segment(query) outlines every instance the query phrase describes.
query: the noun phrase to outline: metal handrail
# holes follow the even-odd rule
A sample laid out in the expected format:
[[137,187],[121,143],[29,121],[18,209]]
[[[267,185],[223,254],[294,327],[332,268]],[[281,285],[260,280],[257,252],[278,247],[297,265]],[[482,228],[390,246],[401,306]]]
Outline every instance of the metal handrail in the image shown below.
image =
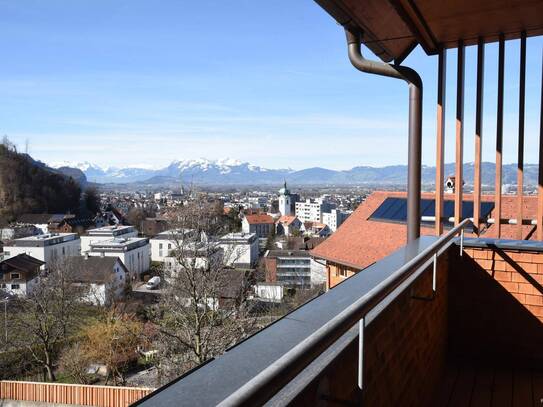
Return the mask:
[[471,219],[465,219],[446,234],[433,243],[399,269],[337,315],[312,334],[306,338],[222,401],[218,406],[260,405],[265,403],[293,379],[314,360],[357,323],[407,279],[430,260],[460,233],[462,238],[464,229],[471,224]]

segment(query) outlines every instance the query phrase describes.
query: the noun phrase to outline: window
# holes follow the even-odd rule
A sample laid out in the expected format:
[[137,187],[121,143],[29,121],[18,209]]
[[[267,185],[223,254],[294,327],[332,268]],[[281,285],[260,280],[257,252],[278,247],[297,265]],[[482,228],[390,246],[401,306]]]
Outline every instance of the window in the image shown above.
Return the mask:
[[343,277],[347,277],[348,275],[348,273],[346,269],[345,268],[341,268],[340,271],[340,275]]
[[161,243],[159,243],[159,249],[162,249],[163,248],[163,244]]
[[20,273],[11,273],[11,279],[19,279],[20,277]]
[[1,288],[5,289],[6,288],[6,284],[4,283],[2,283],[1,286]]
[[18,284],[12,284],[11,287],[12,290],[16,290],[20,289],[20,285]]
[[65,247],[62,247],[62,254],[64,257],[66,253],[65,252]]

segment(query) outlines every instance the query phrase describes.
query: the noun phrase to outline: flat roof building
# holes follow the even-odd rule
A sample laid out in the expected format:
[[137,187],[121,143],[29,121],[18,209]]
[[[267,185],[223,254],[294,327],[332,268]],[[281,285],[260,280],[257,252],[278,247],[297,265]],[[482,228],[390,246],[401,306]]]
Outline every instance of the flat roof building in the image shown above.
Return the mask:
[[69,257],[80,255],[80,241],[79,236],[75,233],[51,233],[41,235],[31,236],[13,240],[9,245],[4,247],[5,259],[11,258],[21,254],[26,254],[45,263],[41,268],[45,270],[50,262],[57,261],[61,261]]
[[84,253],[89,256],[114,257],[118,257],[128,269],[131,281],[135,279],[143,273],[148,271],[150,266],[150,249],[149,240],[145,238],[129,237],[127,238],[123,237],[93,242],[90,245],[89,250]]
[[137,237],[138,233],[137,229],[132,226],[116,225],[111,226],[106,226],[99,228],[88,230],[86,235],[81,236],[81,250],[83,253],[89,250],[91,243],[94,243],[121,237],[126,238]]

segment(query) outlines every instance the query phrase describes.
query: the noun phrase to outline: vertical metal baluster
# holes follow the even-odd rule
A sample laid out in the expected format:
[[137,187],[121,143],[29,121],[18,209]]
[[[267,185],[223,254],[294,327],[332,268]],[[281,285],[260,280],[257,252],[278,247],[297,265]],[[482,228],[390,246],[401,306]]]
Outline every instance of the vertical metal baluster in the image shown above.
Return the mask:
[[463,160],[464,126],[464,89],[465,67],[465,50],[463,41],[458,41],[458,47],[457,70],[457,92],[456,115],[456,131],[455,164],[455,196],[454,203],[455,207],[454,214],[454,223],[456,227],[462,220],[463,188]]
[[358,386],[361,391],[363,388],[363,362],[364,340],[364,335],[365,321],[363,317],[359,322],[359,345],[358,349],[359,353],[358,370]]
[[433,278],[432,289],[434,294],[436,294],[437,286],[437,251],[433,256]]
[[481,168],[482,154],[483,132],[483,113],[484,91],[484,70],[485,48],[484,42],[482,38],[479,38],[477,52],[477,77],[476,100],[476,114],[475,137],[475,153],[473,203],[473,222],[475,231],[478,237],[480,234],[480,229],[481,193]]
[[446,84],[446,62],[447,52],[444,48],[439,51],[438,70],[437,123],[436,158],[435,215],[435,232],[438,237],[443,233],[443,226],[444,174],[445,118]]
[[495,206],[494,213],[496,233],[498,240],[501,236],[502,196],[502,183],[503,145],[503,129],[504,77],[505,40],[502,32],[499,37],[498,73],[497,106],[496,147],[496,160],[495,193]]
[[523,189],[524,182],[523,178],[524,174],[524,151],[525,129],[525,101],[526,79],[526,32],[521,32],[521,39],[520,63],[519,94],[519,113],[518,136],[518,147],[517,170],[517,215],[516,238],[519,240],[523,240]]

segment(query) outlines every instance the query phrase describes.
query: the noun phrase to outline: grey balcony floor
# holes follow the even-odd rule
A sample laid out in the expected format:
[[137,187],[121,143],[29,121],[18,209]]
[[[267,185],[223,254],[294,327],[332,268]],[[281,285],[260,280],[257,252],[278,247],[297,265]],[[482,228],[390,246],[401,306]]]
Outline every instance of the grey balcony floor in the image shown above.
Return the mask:
[[492,366],[492,363],[475,363],[462,360],[456,360],[449,363],[447,372],[440,386],[437,390],[432,406],[520,406],[543,406],[543,366],[537,369],[501,366]]

